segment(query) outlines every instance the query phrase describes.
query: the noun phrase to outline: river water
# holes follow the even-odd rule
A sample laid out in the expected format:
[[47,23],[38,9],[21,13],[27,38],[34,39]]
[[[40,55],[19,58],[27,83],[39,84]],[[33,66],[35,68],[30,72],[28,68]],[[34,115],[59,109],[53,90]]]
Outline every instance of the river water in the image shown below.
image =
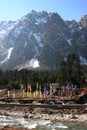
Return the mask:
[[5,125],[11,126],[22,127],[20,128],[24,127],[22,128],[27,128],[31,130],[33,129],[34,130],[63,130],[61,129],[65,130],[63,129],[70,130],[87,130],[87,124],[81,123],[76,123],[62,122],[52,122],[48,120],[34,120],[22,118],[14,117],[4,116],[0,116],[0,126],[7,126]]

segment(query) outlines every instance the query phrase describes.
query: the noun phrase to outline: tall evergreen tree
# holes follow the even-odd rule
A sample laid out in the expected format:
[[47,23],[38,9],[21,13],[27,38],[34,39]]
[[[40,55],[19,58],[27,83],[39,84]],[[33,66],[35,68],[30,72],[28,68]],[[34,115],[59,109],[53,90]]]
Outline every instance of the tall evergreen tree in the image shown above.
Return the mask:
[[60,65],[59,72],[58,70],[59,74],[58,77],[58,81],[62,81],[63,85],[64,84],[68,82],[71,82],[78,85],[80,87],[81,84],[83,79],[82,76],[83,76],[82,69],[80,62],[79,56],[75,54],[69,54],[66,58],[66,60],[61,62]]
[[67,81],[67,77],[65,76],[67,76],[66,72],[67,68],[66,70],[67,64],[66,66],[66,61],[62,61],[61,60],[60,65],[58,72],[58,76],[57,81],[58,82],[65,84]]

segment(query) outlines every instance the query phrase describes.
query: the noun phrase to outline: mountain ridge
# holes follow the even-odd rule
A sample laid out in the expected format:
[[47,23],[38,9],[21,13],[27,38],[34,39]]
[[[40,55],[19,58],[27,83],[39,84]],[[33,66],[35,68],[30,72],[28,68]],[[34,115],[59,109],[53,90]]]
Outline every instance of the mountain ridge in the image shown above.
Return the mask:
[[[19,68],[25,64],[26,64],[26,61],[30,61],[28,64],[30,64],[30,66],[26,67],[28,70],[31,65],[31,60],[37,61],[39,62],[41,66],[35,68],[33,66],[32,69],[35,69],[40,67],[45,69],[47,68],[56,69],[58,66],[61,60],[64,60],[67,55],[71,53],[75,53],[79,55],[81,62],[85,63],[86,65],[87,61],[87,51],[86,53],[87,45],[87,35],[86,37],[87,31],[87,15],[81,18],[82,19],[78,22],[74,21],[64,21],[59,14],[55,13],[49,13],[45,11],[39,12],[37,12],[33,10],[29,13],[21,18],[20,20],[16,21],[10,21],[10,26],[7,22],[7,33],[6,31],[5,35],[1,35],[1,34],[5,34],[4,33],[0,33],[0,62],[0,68],[5,69],[13,69],[18,67]],[[3,30],[1,27],[1,22],[0,24],[0,31],[2,32]]]

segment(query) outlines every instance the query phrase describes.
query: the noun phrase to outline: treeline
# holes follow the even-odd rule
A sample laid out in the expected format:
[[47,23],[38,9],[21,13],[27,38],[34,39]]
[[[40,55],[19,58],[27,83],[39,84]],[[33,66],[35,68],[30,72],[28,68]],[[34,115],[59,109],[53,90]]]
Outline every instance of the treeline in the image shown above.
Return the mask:
[[37,82],[42,86],[55,82],[56,82],[57,76],[57,71],[35,71],[25,70],[25,69],[20,71],[16,70],[11,71],[13,70],[5,71],[5,72],[1,70],[0,71],[0,87],[6,89],[6,88],[9,89],[16,88],[14,89],[19,89],[21,84],[24,84],[22,85],[27,86],[28,84],[32,84],[30,85],[34,88],[32,89],[36,89],[36,84]]
[[20,88],[20,84],[23,84],[24,86],[28,86],[26,85],[31,84],[33,89],[36,89],[36,84],[37,82],[41,85],[43,86],[48,84],[57,82],[62,84],[65,85],[66,85],[66,84],[71,82],[79,87],[84,87],[82,86],[86,85],[86,79],[85,75],[84,68],[80,63],[80,61],[79,57],[75,54],[71,54],[67,56],[64,61],[61,61],[59,68],[57,70],[45,71],[34,71],[26,70],[26,69],[18,71],[19,70],[10,70],[4,71],[0,70],[0,88],[3,89],[1,88],[7,89],[5,88],[10,89],[14,88],[18,89]]

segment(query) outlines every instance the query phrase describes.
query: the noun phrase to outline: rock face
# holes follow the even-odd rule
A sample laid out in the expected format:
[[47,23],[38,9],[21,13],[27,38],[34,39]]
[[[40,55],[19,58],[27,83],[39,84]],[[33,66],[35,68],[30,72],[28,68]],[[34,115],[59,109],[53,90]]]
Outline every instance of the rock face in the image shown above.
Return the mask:
[[52,69],[56,69],[58,66],[60,61],[65,59],[66,55],[71,53],[75,53],[78,54],[82,63],[87,63],[87,34],[87,15],[86,15],[78,22],[74,21],[76,20],[70,21],[65,21],[56,13],[48,13],[44,11],[40,12],[37,12],[33,10],[28,15],[24,16],[19,20],[15,22],[10,21],[8,22],[5,21],[0,23],[0,68],[5,69],[14,69],[12,68],[21,69],[25,68],[30,69],[47,69],[51,68]]

